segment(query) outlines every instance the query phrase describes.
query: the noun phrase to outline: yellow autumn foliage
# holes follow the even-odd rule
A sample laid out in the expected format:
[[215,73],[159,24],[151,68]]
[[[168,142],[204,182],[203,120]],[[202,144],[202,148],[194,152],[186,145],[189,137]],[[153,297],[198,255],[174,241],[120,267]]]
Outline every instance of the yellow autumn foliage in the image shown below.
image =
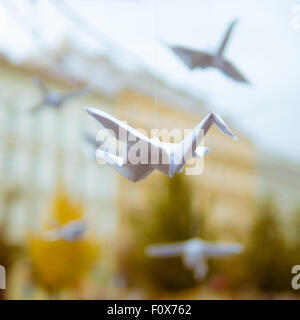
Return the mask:
[[57,192],[54,199],[50,212],[50,217],[61,225],[68,223],[73,220],[77,220],[84,217],[84,211],[82,205],[79,203],[75,203],[70,197],[66,191],[61,187],[60,187]]
[[[44,235],[45,231],[53,228],[53,224],[47,223],[40,232],[29,236],[29,250],[35,277],[39,284],[50,291],[57,291],[62,289],[75,287],[79,282],[87,273],[93,263],[97,260],[100,243],[95,237],[86,232],[82,238],[72,241],[68,241],[61,239],[55,241],[47,239]],[[54,199],[50,213],[50,221],[56,221],[61,225],[67,224],[73,220],[77,220],[84,217],[84,212],[81,205],[73,202],[68,195],[63,189],[60,188]]]

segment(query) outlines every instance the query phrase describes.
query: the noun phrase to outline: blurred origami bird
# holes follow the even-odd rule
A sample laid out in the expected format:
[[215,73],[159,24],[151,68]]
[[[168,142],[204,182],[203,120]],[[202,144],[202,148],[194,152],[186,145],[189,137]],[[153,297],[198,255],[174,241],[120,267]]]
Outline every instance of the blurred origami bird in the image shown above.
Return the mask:
[[43,107],[48,106],[58,109],[61,107],[68,101],[84,94],[88,93],[88,88],[86,87],[81,88],[69,91],[69,92],[62,94],[57,93],[49,90],[42,79],[38,77],[35,77],[35,80],[39,86],[43,95],[42,100],[34,107],[30,110],[34,113],[42,109]]
[[47,240],[52,241],[64,240],[67,241],[76,241],[82,238],[86,229],[86,224],[84,220],[82,219],[78,219],[80,220],[74,220],[53,229],[45,231],[44,235]]
[[53,200],[49,215],[44,226],[40,230],[28,235],[29,255],[32,265],[34,278],[38,283],[52,294],[63,289],[75,288],[78,284],[88,273],[93,263],[97,262],[100,246],[100,242],[96,236],[88,228],[86,222],[86,218],[82,204],[73,201],[69,194],[62,187],[58,187],[57,192]]
[[233,29],[237,22],[235,19],[230,25],[220,46],[217,51],[212,53],[195,50],[179,46],[168,46],[183,62],[188,68],[192,70],[196,68],[202,68],[202,69],[210,67],[216,68],[223,72],[227,76],[236,81],[249,84],[249,82],[234,65],[225,58],[224,57],[224,52]]
[[[127,145],[125,158],[119,155],[113,154],[100,148],[97,149],[96,157],[107,162],[111,167],[131,181],[135,182],[144,179],[156,169],[170,177],[173,177],[175,173],[181,173],[187,160],[191,158],[201,158],[209,151],[206,147],[199,146],[204,136],[208,131],[210,127],[214,124],[225,134],[235,139],[237,139],[221,117],[213,113],[211,113],[201,122],[183,139],[181,143],[165,143],[156,138],[151,139],[123,122],[104,112],[93,108],[86,108],[87,112],[96,119],[99,124],[113,134],[116,139]],[[137,164],[132,162],[129,155],[133,146],[134,149],[137,142],[140,149],[135,152],[145,153],[143,158],[147,161],[139,161]],[[152,155],[156,157],[154,162]]]
[[243,246],[239,244],[231,243],[217,243],[207,242],[202,240],[198,238],[195,238],[187,241],[165,244],[151,245],[146,247],[145,254],[150,257],[161,258],[177,257],[181,257],[184,265],[188,270],[193,270],[195,279],[200,280],[204,278],[208,270],[206,262],[206,258],[220,258],[241,253],[243,250]]

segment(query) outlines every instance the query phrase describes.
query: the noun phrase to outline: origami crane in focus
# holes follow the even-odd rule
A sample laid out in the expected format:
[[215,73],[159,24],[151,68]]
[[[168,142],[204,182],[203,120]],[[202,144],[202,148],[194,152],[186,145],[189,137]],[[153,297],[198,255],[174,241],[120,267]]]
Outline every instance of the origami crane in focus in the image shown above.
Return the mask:
[[83,235],[86,230],[86,224],[84,220],[82,219],[77,219],[79,220],[75,220],[68,222],[68,223],[53,229],[49,230],[44,233],[45,238],[51,241],[63,240],[72,242],[82,238]]
[[[157,138],[150,138],[125,123],[102,111],[92,108],[86,108],[87,112],[96,119],[101,126],[113,133],[114,137],[118,140],[126,144],[126,157],[103,150],[100,146],[96,153],[96,158],[107,161],[111,167],[131,181],[136,182],[145,178],[155,170],[159,171],[172,178],[175,173],[181,173],[187,161],[191,158],[201,158],[208,152],[208,148],[199,145],[213,123],[218,127],[220,131],[236,140],[237,139],[221,117],[213,113],[211,113],[201,122],[183,139],[181,143],[166,143],[162,142]],[[136,152],[144,152],[147,162],[134,163],[130,161],[126,161],[131,148],[135,148],[136,143],[141,148]],[[153,153],[157,155],[157,161],[153,161],[151,156]]]
[[55,92],[49,91],[42,79],[36,76],[35,80],[39,86],[42,92],[43,96],[41,101],[34,107],[30,110],[35,113],[40,110],[45,106],[49,106],[58,109],[64,105],[67,101],[84,94],[88,93],[88,88],[86,87],[73,90],[63,94],[59,94]]
[[236,81],[245,83],[249,84],[249,82],[233,64],[224,58],[224,52],[233,29],[237,22],[235,19],[230,25],[221,44],[219,48],[216,52],[212,53],[205,52],[191,49],[179,46],[168,46],[184,63],[188,68],[192,70],[196,68],[202,68],[202,69],[210,67],[216,68],[223,72],[227,76]]
[[195,238],[187,241],[165,244],[151,245],[146,247],[145,254],[150,257],[159,258],[181,257],[184,265],[188,270],[193,270],[195,279],[199,281],[205,277],[207,273],[208,269],[206,262],[206,258],[220,258],[241,253],[243,250],[243,246],[239,244],[233,243],[217,243],[207,242],[202,240],[198,238]]

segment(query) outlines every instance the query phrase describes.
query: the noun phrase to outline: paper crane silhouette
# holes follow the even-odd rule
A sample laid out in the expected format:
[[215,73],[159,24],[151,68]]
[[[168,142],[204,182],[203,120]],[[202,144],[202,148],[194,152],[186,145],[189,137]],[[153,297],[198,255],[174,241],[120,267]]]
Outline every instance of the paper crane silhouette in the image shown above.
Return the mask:
[[[102,111],[92,108],[86,108],[87,112],[96,119],[101,126],[113,133],[115,138],[127,145],[127,153],[125,158],[119,155],[98,149],[96,156],[107,161],[110,166],[128,179],[134,182],[144,179],[155,170],[157,170],[172,178],[175,173],[182,173],[186,161],[193,157],[198,158],[204,156],[208,150],[200,146],[204,136],[208,131],[210,127],[214,124],[225,134],[235,139],[237,139],[221,117],[213,113],[211,113],[201,122],[183,139],[181,143],[164,143],[157,139],[153,138],[151,139],[125,123]],[[139,151],[145,152],[144,157],[148,161],[145,163],[134,163],[127,161],[130,150],[137,142],[140,147]],[[151,156],[153,153],[157,155],[156,161],[153,161]]]
[[216,68],[223,72],[226,75],[233,80],[244,83],[249,84],[249,82],[234,65],[225,58],[224,57],[224,52],[226,48],[233,29],[237,22],[235,19],[230,25],[220,46],[216,52],[212,53],[205,52],[191,49],[179,46],[168,46],[183,62],[188,68],[192,70],[196,68],[201,68],[203,69],[211,67]]
[[241,253],[243,250],[243,246],[239,244],[233,243],[216,243],[204,241],[198,238],[195,238],[187,241],[164,244],[151,245],[147,246],[145,250],[145,254],[150,257],[159,258],[181,257],[184,265],[188,270],[193,270],[195,279],[200,280],[204,278],[208,270],[206,262],[206,258],[220,258]]
[[59,109],[61,107],[68,101],[74,98],[82,95],[88,93],[88,89],[87,87],[75,89],[70,91],[63,94],[58,93],[48,90],[44,82],[41,78],[37,77],[36,76],[35,80],[39,86],[41,91],[43,95],[42,100],[34,107],[30,110],[34,113],[41,110],[44,107],[49,106],[55,109]]

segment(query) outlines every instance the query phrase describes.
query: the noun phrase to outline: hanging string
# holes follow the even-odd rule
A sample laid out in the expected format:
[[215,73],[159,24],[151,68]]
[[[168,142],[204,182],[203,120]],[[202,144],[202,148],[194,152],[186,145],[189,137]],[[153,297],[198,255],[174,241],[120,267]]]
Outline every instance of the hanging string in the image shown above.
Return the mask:
[[154,96],[155,112],[155,128],[159,129],[158,128],[158,84],[156,79],[155,77],[154,90]]
[[[155,107],[154,114],[154,120],[155,128],[158,129],[158,81],[156,76],[154,76],[154,109]],[[155,39],[157,39],[158,31],[158,5],[157,0],[153,0],[154,2],[154,35]],[[155,50],[154,55],[156,58],[157,60],[157,50]]]

